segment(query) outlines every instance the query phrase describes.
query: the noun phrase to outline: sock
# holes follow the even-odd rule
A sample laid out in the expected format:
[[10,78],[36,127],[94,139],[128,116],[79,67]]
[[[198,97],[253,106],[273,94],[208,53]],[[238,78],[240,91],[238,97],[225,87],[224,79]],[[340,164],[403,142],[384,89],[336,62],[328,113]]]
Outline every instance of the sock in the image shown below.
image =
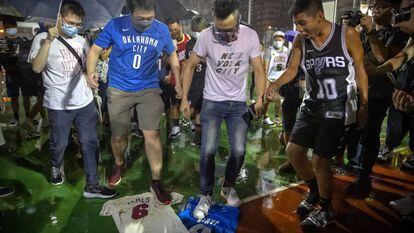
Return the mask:
[[19,122],[19,117],[18,113],[13,115],[15,116],[14,117],[17,122]]
[[320,199],[320,203],[319,203],[321,207],[321,211],[328,212],[326,211],[330,211],[331,207],[331,199],[326,199],[321,197]]
[[26,113],[26,118],[28,118],[29,117],[29,113]]
[[307,181],[306,180],[306,185],[307,183],[310,191],[310,195],[315,195],[313,196],[319,197],[318,182],[316,179],[316,177],[313,177],[313,178]]

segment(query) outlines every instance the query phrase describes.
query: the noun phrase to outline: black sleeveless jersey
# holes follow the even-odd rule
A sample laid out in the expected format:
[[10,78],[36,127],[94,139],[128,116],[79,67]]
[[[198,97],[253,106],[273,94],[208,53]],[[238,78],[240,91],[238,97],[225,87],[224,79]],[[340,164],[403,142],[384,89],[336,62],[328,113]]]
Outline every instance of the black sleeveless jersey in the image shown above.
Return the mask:
[[342,26],[332,23],[332,30],[326,42],[319,48],[309,39],[302,37],[302,61],[301,66],[305,74],[306,82],[306,91],[303,103],[302,110],[310,114],[320,117],[338,119],[345,119],[345,126],[356,122],[357,100],[355,74],[355,70],[353,64],[353,60],[348,53],[345,40],[345,32],[346,26]]
[[[205,62],[204,62],[197,64],[195,71],[194,71],[193,82],[194,81],[198,81],[199,78],[200,79],[204,82],[206,71],[207,66]],[[189,59],[190,56],[196,43],[196,39],[195,38],[191,38],[188,42],[186,48],[185,58],[188,59]],[[194,80],[194,79],[198,79],[196,80]]]

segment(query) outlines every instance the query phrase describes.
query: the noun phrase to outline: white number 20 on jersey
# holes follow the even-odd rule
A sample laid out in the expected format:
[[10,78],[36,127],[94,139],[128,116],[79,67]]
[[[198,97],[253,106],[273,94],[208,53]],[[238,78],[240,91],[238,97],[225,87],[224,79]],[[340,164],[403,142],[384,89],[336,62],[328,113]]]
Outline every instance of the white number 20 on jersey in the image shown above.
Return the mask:
[[133,64],[133,68],[135,69],[139,69],[141,65],[141,55],[137,54],[134,56]]
[[325,99],[325,95],[328,100],[333,100],[337,98],[338,96],[336,88],[336,83],[335,79],[329,78],[331,79],[324,79],[321,83],[321,80],[316,80],[318,84],[319,90],[317,96],[318,99]]

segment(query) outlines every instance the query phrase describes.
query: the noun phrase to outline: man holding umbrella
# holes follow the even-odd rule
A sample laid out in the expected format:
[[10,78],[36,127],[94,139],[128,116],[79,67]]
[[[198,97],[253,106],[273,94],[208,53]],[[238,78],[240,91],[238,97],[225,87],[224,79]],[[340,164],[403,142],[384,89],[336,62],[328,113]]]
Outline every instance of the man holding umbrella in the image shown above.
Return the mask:
[[[111,142],[115,160],[115,168],[107,183],[111,185],[116,185],[121,181],[124,162],[124,155],[128,142],[127,134],[129,130],[131,118],[131,109],[136,108],[139,121],[145,140],[145,149],[151,169],[152,177],[151,190],[162,204],[170,204],[171,196],[162,186],[160,181],[162,165],[162,146],[159,133],[159,126],[160,118],[164,110],[164,105],[160,95],[157,61],[162,53],[167,54],[172,71],[175,77],[180,77],[179,63],[171,37],[167,26],[154,19],[155,15],[154,4],[153,0],[128,0],[128,6],[131,14],[126,16],[113,19],[107,24],[90,50],[87,59],[88,83],[93,89],[98,87],[98,76],[95,71],[98,58],[103,49],[113,46],[109,64],[108,79],[109,84],[108,93],[108,106],[112,136]],[[181,98],[181,80],[177,78],[175,86],[177,98]]]
[[111,198],[116,195],[116,191],[100,186],[98,182],[98,158],[97,113],[94,106],[92,90],[87,85],[84,72],[86,54],[89,48],[86,40],[77,34],[84,18],[84,8],[76,1],[64,1],[61,7],[57,22],[57,26],[49,29],[48,33],[44,32],[39,34],[34,38],[29,57],[33,70],[37,73],[42,73],[45,88],[44,105],[48,110],[51,129],[50,148],[52,155],[52,165],[50,181],[52,185],[59,185],[64,182],[63,169],[63,157],[68,140],[72,123],[74,122],[78,132],[82,148],[86,177],[86,185],[83,197]]

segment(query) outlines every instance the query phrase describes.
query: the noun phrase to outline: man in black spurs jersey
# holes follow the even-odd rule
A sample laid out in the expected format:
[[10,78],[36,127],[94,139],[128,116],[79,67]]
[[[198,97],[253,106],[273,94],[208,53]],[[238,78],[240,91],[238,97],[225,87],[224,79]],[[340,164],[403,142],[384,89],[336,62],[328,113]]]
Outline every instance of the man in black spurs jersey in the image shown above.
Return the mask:
[[[321,0],[295,0],[290,10],[297,28],[300,33],[295,39],[293,46],[291,60],[287,69],[281,77],[268,88],[267,95],[270,99],[280,87],[294,79],[298,72],[299,65],[303,70],[306,78],[306,92],[299,116],[292,131],[286,151],[289,159],[300,177],[306,181],[310,190],[306,197],[298,206],[297,212],[300,217],[305,218],[300,224],[305,231],[325,227],[333,216],[331,201],[333,182],[333,178],[330,168],[331,157],[336,155],[341,139],[344,135],[347,126],[358,121],[359,127],[364,127],[366,118],[368,99],[367,75],[364,69],[362,45],[358,34],[354,28],[337,25],[325,19]],[[309,148],[313,149],[312,165],[306,156]],[[359,93],[359,110],[357,115],[357,86]],[[319,211],[313,211],[317,203],[322,207]]]

